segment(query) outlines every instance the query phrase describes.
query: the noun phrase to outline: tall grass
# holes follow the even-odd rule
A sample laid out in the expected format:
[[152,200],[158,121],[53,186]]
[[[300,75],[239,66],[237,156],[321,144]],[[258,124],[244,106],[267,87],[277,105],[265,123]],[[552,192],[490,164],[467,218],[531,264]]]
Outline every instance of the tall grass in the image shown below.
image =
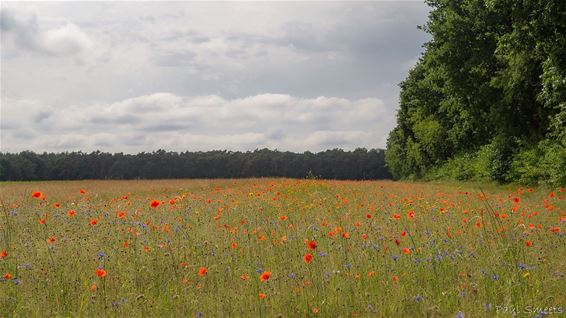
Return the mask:
[[[244,180],[96,181],[1,184],[0,250],[8,254],[0,260],[0,275],[10,274],[0,281],[0,316],[127,316],[142,317],[167,316],[190,317],[297,317],[310,316],[333,317],[475,317],[504,316],[515,310],[518,316],[533,317],[539,315],[535,308],[564,312],[566,308],[566,246],[564,236],[566,209],[563,189],[546,190],[490,187],[488,192],[462,184],[444,184],[272,179]],[[267,281],[260,281],[260,275],[267,271],[273,273]],[[307,248],[306,241],[316,241],[317,247],[313,250]],[[303,261],[304,254],[314,255],[311,263]],[[96,276],[96,269],[105,269],[107,276]],[[149,203],[157,199],[161,204],[153,209]],[[40,190],[43,195],[37,199],[31,195]],[[207,268],[206,274],[198,275],[201,267]]]

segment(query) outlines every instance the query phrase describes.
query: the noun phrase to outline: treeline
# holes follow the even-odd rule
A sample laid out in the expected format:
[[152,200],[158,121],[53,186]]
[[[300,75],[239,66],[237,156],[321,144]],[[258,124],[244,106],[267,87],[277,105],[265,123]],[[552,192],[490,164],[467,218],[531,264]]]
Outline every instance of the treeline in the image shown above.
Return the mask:
[[149,153],[144,152],[136,154],[108,153],[98,151],[89,153],[77,152],[53,153],[36,153],[28,151],[17,153],[0,153],[0,180],[9,181],[38,180],[124,179],[211,178],[281,177],[298,178],[312,177],[330,179],[384,179],[392,177],[385,166],[383,150],[359,148],[353,151],[346,151],[336,149],[315,153],[307,152],[303,153],[283,152],[264,149],[247,152],[217,151],[199,152],[169,152],[162,150]]
[[566,0],[432,0],[427,2],[431,8],[428,21],[423,29],[433,37],[425,46],[425,51],[416,65],[401,84],[400,105],[396,127],[389,135],[386,153],[386,163],[396,178],[433,179],[484,180],[530,184],[566,184]]

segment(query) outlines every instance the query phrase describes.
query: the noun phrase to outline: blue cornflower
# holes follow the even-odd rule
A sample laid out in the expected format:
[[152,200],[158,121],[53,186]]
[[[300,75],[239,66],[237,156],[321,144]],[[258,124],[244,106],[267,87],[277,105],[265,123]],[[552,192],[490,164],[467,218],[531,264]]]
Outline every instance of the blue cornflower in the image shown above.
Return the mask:
[[20,267],[27,270],[31,270],[32,266],[32,265],[28,263],[24,263],[20,265]]
[[529,265],[527,265],[523,263],[519,263],[518,266],[519,269],[523,270],[529,267],[527,266]]

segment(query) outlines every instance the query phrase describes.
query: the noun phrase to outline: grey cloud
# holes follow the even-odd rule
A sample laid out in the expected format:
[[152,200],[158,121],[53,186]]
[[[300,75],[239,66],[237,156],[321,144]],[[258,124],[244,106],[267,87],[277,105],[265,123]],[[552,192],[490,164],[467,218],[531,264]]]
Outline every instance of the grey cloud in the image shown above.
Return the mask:
[[15,11],[7,9],[0,9],[0,29],[3,33],[3,40],[8,35],[12,35],[15,46],[17,46],[29,50],[35,50],[40,49],[39,40],[37,36],[38,31],[37,16],[30,16],[26,18],[18,17]]
[[[174,149],[250,149],[265,147],[302,151],[336,147],[353,148],[357,146],[384,147],[388,130],[394,126],[400,82],[419,56],[427,35],[415,28],[426,21],[427,5],[418,2],[402,3],[390,1],[384,2],[280,3],[199,3],[193,2],[145,3],[105,2],[71,3],[59,2],[37,3],[3,3],[0,11],[2,35],[2,149],[62,149],[66,146],[114,151],[146,151],[162,145]],[[23,126],[38,135],[28,144],[17,138]]]
[[174,30],[165,35],[161,37],[161,40],[166,41],[178,41],[180,40],[186,42],[197,44],[208,42],[211,40],[210,37],[204,35],[196,31],[192,30]]
[[172,67],[187,66],[191,66],[196,65],[196,60],[197,54],[193,52],[189,51],[179,51],[177,52],[168,52],[158,53],[153,56],[152,59],[155,65],[159,66]]
[[34,115],[34,122],[36,123],[40,123],[48,119],[53,113],[52,111],[48,110],[42,110],[35,114]]
[[35,132],[29,129],[28,129],[22,128],[24,129],[19,130],[12,135],[14,139],[20,140],[22,142],[26,142],[28,141],[37,135]]
[[173,123],[161,122],[163,123],[151,124],[140,127],[139,131],[148,132],[146,133],[153,132],[168,132],[175,131],[180,132],[188,130],[190,130],[191,125],[192,124],[187,122],[181,123]]
[[77,26],[69,22],[50,29],[44,29],[40,27],[37,16],[21,14],[10,9],[1,8],[0,13],[0,17],[2,21],[0,24],[3,35],[3,45],[9,41],[13,41],[13,49],[39,53],[54,56],[61,56],[72,55],[87,50],[93,46],[92,40]]
[[142,119],[138,116],[130,114],[117,115],[107,114],[97,114],[88,119],[88,122],[92,124],[109,125],[123,125],[139,123]]
[[[13,59],[3,65],[3,76],[13,79],[6,86],[18,96],[43,100],[49,103],[71,100],[75,102],[124,99],[128,96],[149,94],[155,91],[169,91],[179,95],[215,94],[233,98],[270,92],[290,94],[294,96],[314,97],[322,95],[355,98],[379,96],[395,107],[398,90],[396,86],[406,74],[404,65],[419,55],[421,45],[428,37],[415,27],[426,22],[427,6],[417,2],[403,3],[391,2],[365,3],[306,4],[286,5],[282,3],[243,4],[171,3],[166,6],[150,3],[87,3],[74,5],[55,3],[38,5],[39,19],[56,17],[60,11],[66,15],[50,25],[51,29],[65,24],[67,16],[83,28],[97,45],[89,51],[104,51],[88,67],[88,74],[80,67],[70,67],[35,59],[29,63]],[[249,28],[255,20],[246,15],[246,10],[227,13],[232,7],[253,9],[258,14],[277,8],[281,13],[273,14],[272,23],[264,28]],[[24,72],[39,72],[41,76],[25,80],[18,75]],[[52,77],[62,73],[68,75],[67,86]],[[193,12],[208,12],[211,16],[210,20],[193,16]],[[25,8],[24,4],[14,4],[7,9]],[[3,48],[2,58],[9,58],[9,52]],[[148,16],[160,23],[147,23]],[[217,19],[224,16],[226,21]]]
[[305,140],[306,143],[312,145],[323,146],[329,148],[334,148],[338,145],[342,145],[349,149],[353,145],[359,144],[359,140],[367,140],[369,136],[371,139],[371,134],[369,133],[357,130],[339,131],[317,131],[309,135]]

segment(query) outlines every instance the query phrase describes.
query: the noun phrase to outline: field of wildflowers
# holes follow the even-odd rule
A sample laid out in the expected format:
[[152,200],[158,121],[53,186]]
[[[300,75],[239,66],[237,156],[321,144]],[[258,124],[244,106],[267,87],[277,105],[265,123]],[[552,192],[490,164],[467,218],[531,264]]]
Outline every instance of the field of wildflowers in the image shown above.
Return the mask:
[[241,317],[510,317],[566,316],[566,241],[565,237],[566,205],[564,189],[528,188],[452,184],[274,179],[237,180],[83,181],[16,183],[0,183],[0,317],[20,316]]

